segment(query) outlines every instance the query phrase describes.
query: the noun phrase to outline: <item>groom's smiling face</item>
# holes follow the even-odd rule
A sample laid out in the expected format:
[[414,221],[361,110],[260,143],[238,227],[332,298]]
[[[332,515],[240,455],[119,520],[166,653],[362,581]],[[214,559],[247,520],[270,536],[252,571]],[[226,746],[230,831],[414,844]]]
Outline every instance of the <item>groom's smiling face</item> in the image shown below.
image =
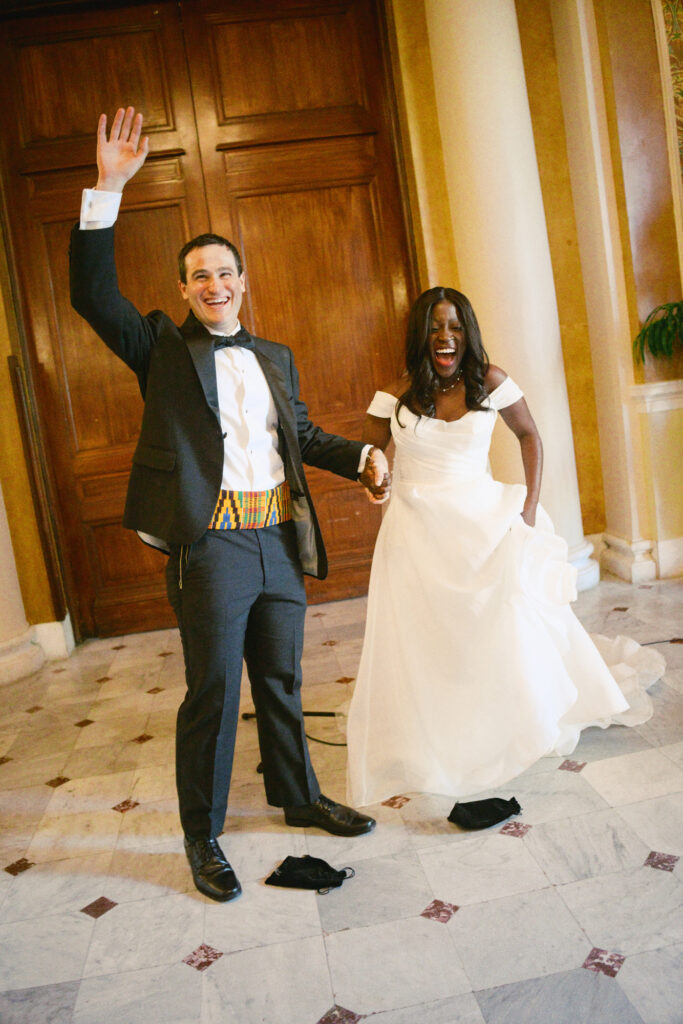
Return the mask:
[[199,321],[208,328],[228,335],[236,327],[245,287],[244,273],[239,273],[234,254],[225,245],[211,244],[190,250],[185,257],[186,273],[186,282],[179,281],[180,291]]

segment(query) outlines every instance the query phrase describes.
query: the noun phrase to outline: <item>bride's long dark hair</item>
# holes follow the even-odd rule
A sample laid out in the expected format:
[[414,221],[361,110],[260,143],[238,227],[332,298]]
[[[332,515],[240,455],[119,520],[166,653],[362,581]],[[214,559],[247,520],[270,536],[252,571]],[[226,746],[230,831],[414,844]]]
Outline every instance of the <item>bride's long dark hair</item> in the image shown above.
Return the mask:
[[463,329],[466,346],[461,363],[466,394],[466,403],[468,410],[481,409],[487,394],[483,381],[489,367],[489,360],[483,345],[478,322],[470,302],[465,295],[453,289],[437,286],[422,293],[414,303],[409,316],[406,340],[406,368],[410,383],[409,389],[398,399],[397,420],[402,405],[417,415],[435,417],[435,396],[439,378],[431,361],[430,338],[433,307],[441,301],[451,302],[456,309]]

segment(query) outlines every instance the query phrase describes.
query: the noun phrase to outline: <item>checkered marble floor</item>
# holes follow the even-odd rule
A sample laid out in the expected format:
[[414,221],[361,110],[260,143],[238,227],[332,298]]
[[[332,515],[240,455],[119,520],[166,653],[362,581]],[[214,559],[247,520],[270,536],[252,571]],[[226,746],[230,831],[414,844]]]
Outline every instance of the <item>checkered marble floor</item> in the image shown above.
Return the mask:
[[[281,813],[266,804],[259,774],[254,721],[240,722],[239,743],[223,846],[244,886],[240,900],[221,906],[195,892],[182,848],[173,777],[174,717],[183,692],[182,658],[175,630],[84,643],[69,660],[1,689],[0,739],[0,1021],[5,1024],[336,1024],[366,1020],[381,1024],[682,1024],[681,955],[683,948],[683,730],[680,699],[683,688],[683,580],[633,587],[611,579],[579,597],[576,612],[592,632],[624,633],[663,652],[668,672],[654,687],[655,717],[639,728],[588,729],[571,759],[544,758],[500,794],[518,796],[523,814],[483,833],[462,833],[445,819],[454,801],[429,795],[402,794],[372,809],[379,822],[374,834],[354,840],[285,827]],[[348,701],[360,651],[366,601],[362,599],[309,608],[304,664],[304,706],[311,710],[338,710]],[[287,855],[319,855],[337,868],[352,866],[356,876],[326,895],[264,886],[264,879]],[[337,719],[308,717],[311,751],[325,794],[344,799],[345,748]],[[243,687],[243,709],[251,708],[247,685]]]

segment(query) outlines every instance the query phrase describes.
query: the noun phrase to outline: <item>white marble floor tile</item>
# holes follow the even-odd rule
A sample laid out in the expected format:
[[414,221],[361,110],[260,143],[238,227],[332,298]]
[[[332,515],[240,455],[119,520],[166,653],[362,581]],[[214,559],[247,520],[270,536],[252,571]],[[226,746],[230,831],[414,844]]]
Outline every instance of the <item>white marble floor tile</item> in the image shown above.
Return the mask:
[[287,828],[282,821],[270,816],[254,816],[249,819],[248,828],[238,827],[234,820],[230,819],[220,840],[221,847],[229,860],[241,882],[262,880],[272,873],[287,856],[303,856],[308,852],[304,831]]
[[463,907],[452,917],[447,926],[454,940],[464,967],[475,991],[573,969],[581,965],[592,947],[572,915],[554,890],[547,889]]
[[150,853],[124,849],[118,849],[113,852],[106,883],[102,888],[102,895],[118,903],[131,902],[144,899],[150,899],[175,893],[195,893],[194,883],[184,851],[176,853],[154,851]]
[[461,906],[483,902],[493,899],[548,887],[549,881],[541,867],[518,838],[498,834],[488,835],[475,836],[458,844],[449,844],[420,851],[419,856],[435,898]]
[[125,800],[130,798],[134,779],[134,772],[130,770],[125,772],[91,776],[86,778],[72,779],[55,789],[45,811],[46,816],[58,815],[65,816],[75,813],[108,811]]
[[617,809],[619,815],[648,848],[648,852],[652,851],[683,856],[683,793],[675,793],[665,796],[622,806]]
[[80,730],[73,749],[80,750],[121,742],[133,742],[135,738],[146,732],[146,726],[149,713],[146,710],[138,714],[109,715],[102,721],[94,720],[92,725]]
[[335,1003],[333,996],[322,938],[317,936],[271,946],[251,949],[220,958],[204,972],[201,1024],[310,1024],[315,1024]]
[[0,792],[0,845],[10,837],[15,841],[28,845],[46,810],[54,793],[50,787],[43,785],[5,790]]
[[647,846],[624,821],[616,810],[593,812],[575,817],[545,823],[533,827],[524,838],[524,844],[554,885],[598,876],[641,865],[652,848]]
[[575,816],[595,810],[606,809],[607,803],[584,778],[587,768],[580,773],[561,770],[519,777],[501,791],[501,795],[508,797],[512,795],[516,796],[522,808],[522,814],[513,820],[536,825],[545,822]]
[[[654,745],[651,741],[635,729],[617,725],[613,725],[605,729],[594,727],[586,728],[581,734],[579,742],[571,756],[572,761],[593,761],[631,753],[647,749]],[[559,758],[558,766],[565,759]]]
[[0,791],[37,786],[43,786],[49,781],[63,774],[63,769],[68,756],[68,752],[61,751],[45,756],[37,756],[33,757],[8,755],[12,759],[0,766]]
[[36,829],[25,856],[35,863],[60,860],[71,857],[83,857],[111,850],[115,846],[121,825],[121,815],[112,810],[91,812],[73,813],[65,816],[55,815],[45,815]]
[[642,1024],[642,1019],[613,978],[580,968],[573,971],[528,980],[477,993],[477,1000],[487,1024],[582,1024]]
[[134,778],[131,790],[131,798],[142,804],[153,802],[174,800],[176,796],[175,764],[171,761],[161,765],[145,766],[138,769],[134,774]]
[[395,856],[375,857],[359,861],[354,866],[356,875],[328,894],[319,898],[320,919],[324,933],[361,928],[373,924],[420,915],[432,901],[433,897],[429,882],[415,852]]
[[15,740],[17,736],[17,731],[13,729],[8,728],[0,733],[0,757],[3,757],[7,752],[9,748]]
[[43,1024],[72,1024],[73,1010],[80,984],[79,980],[57,984],[47,984],[29,988],[0,993],[0,1020],[5,1024],[32,1024],[32,1022],[43,1022]]
[[683,668],[671,668],[667,665],[667,670],[663,678],[667,685],[677,692],[679,695],[683,693]]
[[679,693],[663,679],[659,679],[650,689],[649,693],[653,700],[654,710],[652,717],[646,722],[636,727],[639,734],[649,741],[654,746],[660,746],[680,741],[683,737],[683,702]]
[[420,917],[388,922],[368,927],[337,932],[325,938],[336,1003],[358,1013],[367,1014],[381,1010],[397,1009],[470,991],[471,986],[454,949],[446,925]]
[[683,770],[675,765],[657,749],[651,749],[587,764],[581,773],[581,778],[610,805],[618,806],[646,799],[650,799],[683,790]]
[[36,865],[15,877],[0,909],[0,920],[3,924],[77,912],[104,894],[111,898],[108,877],[113,852],[109,850],[87,858],[73,858]]
[[139,745],[126,740],[107,744],[100,746],[92,746],[75,749],[69,754],[63,762],[60,773],[68,779],[84,778],[91,776],[123,772],[136,768],[139,762],[141,749]]
[[568,884],[557,889],[559,895],[590,939],[591,946],[625,955],[629,955],[683,941],[683,886],[674,873],[645,866],[609,875]]
[[617,977],[618,983],[640,1015],[645,1024],[680,1024],[683,1014],[683,945],[679,944],[627,957]]
[[122,818],[116,839],[116,849],[152,854],[157,853],[183,853],[183,836],[176,799],[170,799],[144,803],[117,817]]
[[[71,1024],[150,1024],[156,1022],[167,1024],[200,1024],[203,974],[183,963],[85,979],[81,983]],[[226,1016],[223,1024],[238,1024],[231,1018]]]
[[464,993],[457,996],[435,1001],[372,1014],[368,1019],[374,1024],[424,1024],[486,1024],[474,994]]
[[683,768],[683,741],[665,745],[660,748],[662,754],[667,757],[680,767]]
[[203,942],[204,902],[192,895],[173,895],[155,899],[140,900],[130,903],[119,904],[96,920],[82,977],[129,972],[179,962]]
[[207,901],[205,912],[203,942],[224,953],[232,953],[255,947],[268,946],[320,935],[320,920],[315,891],[290,889],[267,886],[261,882],[243,882],[243,894],[228,906]]
[[82,974],[95,922],[86,915],[78,912],[37,918],[27,921],[16,921],[0,925],[0,991],[34,987],[47,983],[51,984],[79,979]]
[[[665,658],[667,666],[667,670],[672,670],[683,669],[683,643],[663,643],[653,644],[653,649],[658,651]],[[676,635],[680,635],[681,629],[679,625]]]
[[[455,801],[450,797],[431,794],[409,794],[409,801],[396,809],[392,809],[394,813],[400,816],[408,831],[412,845],[417,849],[421,849],[453,842],[460,842],[471,838],[471,833],[459,829],[447,820]],[[370,807],[369,812],[374,813],[374,807]]]

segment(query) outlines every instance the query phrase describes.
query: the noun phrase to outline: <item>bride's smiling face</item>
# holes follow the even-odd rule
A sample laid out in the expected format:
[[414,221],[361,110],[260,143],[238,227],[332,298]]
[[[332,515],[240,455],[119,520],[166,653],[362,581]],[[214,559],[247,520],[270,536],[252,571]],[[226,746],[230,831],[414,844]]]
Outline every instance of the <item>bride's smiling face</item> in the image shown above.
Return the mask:
[[433,306],[429,328],[429,345],[431,360],[435,371],[442,380],[447,380],[456,373],[466,349],[465,333],[454,305],[446,300],[441,300]]

